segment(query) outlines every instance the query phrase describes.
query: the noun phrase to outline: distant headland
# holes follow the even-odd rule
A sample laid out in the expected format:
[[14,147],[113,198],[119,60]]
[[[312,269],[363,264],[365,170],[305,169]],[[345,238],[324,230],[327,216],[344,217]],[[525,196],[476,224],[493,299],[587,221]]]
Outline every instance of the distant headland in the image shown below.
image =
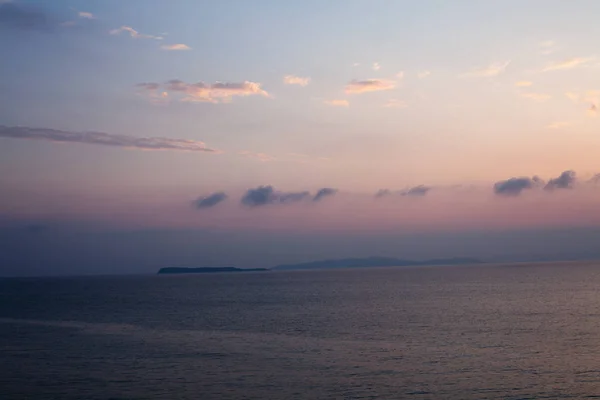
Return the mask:
[[247,269],[231,267],[202,267],[198,268],[176,267],[168,267],[162,268],[158,271],[158,274],[177,274],[200,273],[220,273],[243,272],[248,272],[269,271],[265,268],[257,268]]
[[324,260],[305,263],[281,265],[271,268],[271,270],[301,270],[324,269],[349,268],[386,267],[419,266],[465,265],[472,264],[479,264],[484,263],[480,260],[469,258],[461,258],[433,259],[420,261],[394,258],[384,257],[370,257],[366,258],[356,258],[340,259]]
[[465,265],[482,264],[483,261],[471,258],[454,258],[422,260],[422,261],[383,257],[369,257],[365,258],[353,258],[324,260],[304,263],[280,265],[270,268],[247,268],[225,267],[205,267],[197,268],[173,267],[161,268],[157,274],[178,274],[201,273],[221,273],[244,272],[275,271],[306,270],[353,268],[386,267],[421,266]]

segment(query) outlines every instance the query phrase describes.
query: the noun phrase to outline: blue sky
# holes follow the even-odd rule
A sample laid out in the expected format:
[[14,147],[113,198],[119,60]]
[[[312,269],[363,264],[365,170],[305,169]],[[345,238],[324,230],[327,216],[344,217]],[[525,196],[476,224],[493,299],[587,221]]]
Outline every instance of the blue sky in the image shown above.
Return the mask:
[[[252,229],[288,229],[291,222],[303,232],[328,230],[351,231],[381,227],[432,231],[587,226],[600,221],[593,209],[599,197],[591,179],[598,173],[600,78],[600,60],[595,39],[600,35],[600,2],[590,1],[346,1],[62,1],[3,0],[0,6],[0,186],[7,194],[0,202],[0,216],[6,220],[76,222],[112,221],[120,227]],[[322,188],[336,189],[335,195],[309,209],[275,203],[285,193],[315,192]],[[257,211],[241,207],[239,200],[250,189],[268,185],[275,187],[269,206]],[[549,182],[566,171],[577,171],[564,190],[544,191],[533,177]],[[194,200],[223,192],[228,196],[213,209],[198,211],[189,206]],[[394,203],[373,202],[373,195],[383,188],[399,195]],[[407,203],[411,187],[425,187],[420,204]]]

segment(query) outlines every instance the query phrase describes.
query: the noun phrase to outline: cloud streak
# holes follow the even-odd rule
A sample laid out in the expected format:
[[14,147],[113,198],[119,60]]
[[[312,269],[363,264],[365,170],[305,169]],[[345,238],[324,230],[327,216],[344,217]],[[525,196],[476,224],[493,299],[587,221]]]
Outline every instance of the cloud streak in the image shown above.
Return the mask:
[[172,51],[182,51],[191,50],[191,46],[190,48],[188,45],[180,43],[177,44],[163,45],[162,45],[159,47],[163,50]]
[[584,65],[593,60],[590,58],[576,57],[578,58],[573,58],[565,60],[553,62],[544,67],[541,72],[547,72],[561,70],[571,69],[579,67]]
[[333,196],[337,194],[338,190],[333,188],[323,188],[319,190],[318,190],[313,199],[314,202],[321,201],[323,198]]
[[491,64],[485,67],[476,68],[462,75],[464,77],[494,77],[499,75],[505,72],[511,61],[507,61],[505,62],[499,62]]
[[324,101],[324,104],[326,104],[330,106],[341,107],[349,107],[349,102],[346,100],[340,99],[336,99],[334,100],[328,100]]
[[204,209],[211,208],[226,200],[229,197],[223,192],[217,192],[207,196],[198,198],[193,204],[195,208],[200,209]]
[[275,159],[275,157],[269,155],[264,153],[258,152],[253,152],[245,150],[238,152],[238,154],[245,157],[252,158],[256,159],[262,162],[267,162],[276,160]]
[[119,147],[142,150],[163,150],[216,153],[217,151],[207,147],[203,142],[194,140],[178,139],[155,137],[136,137],[132,136],[99,132],[76,132],[59,130],[44,128],[37,128],[14,126],[13,127],[0,125],[0,137],[16,139],[42,140],[54,142],[73,143]]
[[311,195],[308,191],[300,192],[288,192],[276,191],[272,186],[268,185],[269,186],[260,186],[256,188],[248,190],[241,199],[241,204],[248,207],[253,208],[273,204],[289,204],[298,202],[307,198]]
[[587,112],[589,116],[595,117],[598,112],[598,104],[600,104],[600,90],[589,90],[581,94],[573,92],[568,92],[564,94],[571,100],[577,103],[586,104],[588,105]]
[[95,17],[91,12],[87,12],[81,11],[77,13],[80,18],[87,19],[95,19]]
[[552,98],[550,95],[542,93],[527,92],[525,93],[521,93],[522,97],[536,101],[544,101],[548,100]]
[[404,108],[408,107],[407,103],[401,100],[395,99],[389,99],[383,106],[383,107],[388,108]]
[[418,185],[401,191],[393,192],[388,189],[382,189],[378,191],[375,195],[376,198],[380,198],[385,197],[392,195],[396,195],[410,197],[423,197],[427,195],[432,188],[428,186],[424,185]]
[[353,80],[347,84],[345,90],[346,94],[358,94],[370,92],[379,91],[390,90],[395,88],[395,83],[394,81],[379,79],[367,79],[365,80]]
[[556,50],[556,44],[555,42],[551,40],[546,40],[548,41],[544,41],[539,44],[541,50],[540,53],[542,55],[548,55],[554,53]]
[[185,102],[195,102],[226,103],[231,102],[234,97],[260,96],[267,97],[271,96],[262,88],[260,83],[247,81],[241,82],[217,82],[213,84],[207,84],[203,82],[191,83],[187,83],[180,80],[171,80],[164,84],[152,82],[142,83],[135,85],[139,88],[147,91],[151,97],[159,90],[165,93],[173,93],[183,95],[179,100]]
[[303,86],[301,87],[307,86],[310,82],[311,78],[309,77],[301,77],[294,75],[286,75],[283,80],[285,85],[294,85]]
[[161,40],[164,38],[161,36],[150,35],[146,34],[142,34],[136,30],[129,26],[122,26],[119,28],[117,28],[109,31],[109,34],[114,35],[119,35],[122,33],[128,33],[132,38],[137,39],[148,39]]
[[512,197],[519,196],[524,190],[531,189],[541,184],[541,180],[535,176],[533,178],[525,177],[515,177],[495,183],[493,188],[496,195],[503,196]]
[[529,87],[533,85],[533,83],[529,81],[520,81],[515,83],[515,86],[520,87]]
[[559,122],[554,122],[548,125],[547,128],[550,129],[560,129],[568,126],[572,124],[571,123],[566,121],[557,121]]
[[404,196],[417,197],[422,197],[426,195],[431,189],[430,187],[424,185],[420,185],[408,189],[400,193]]

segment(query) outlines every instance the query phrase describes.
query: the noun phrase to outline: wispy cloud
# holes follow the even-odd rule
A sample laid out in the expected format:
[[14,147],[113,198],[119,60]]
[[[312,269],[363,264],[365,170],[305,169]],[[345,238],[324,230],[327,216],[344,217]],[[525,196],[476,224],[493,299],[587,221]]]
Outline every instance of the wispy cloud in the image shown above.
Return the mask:
[[428,194],[428,192],[432,189],[430,186],[422,185],[411,187],[407,189],[402,190],[393,192],[388,189],[382,189],[378,191],[375,195],[376,198],[380,198],[395,195],[411,197],[422,197]]
[[365,80],[353,80],[346,85],[345,92],[348,94],[357,94],[376,91],[390,90],[396,87],[394,81],[379,79],[367,79]]
[[432,188],[424,185],[420,185],[418,186],[413,187],[401,192],[401,195],[406,196],[417,197],[421,197],[426,195],[431,189]]
[[540,50],[540,54],[543,55],[548,55],[553,53],[557,50],[556,48],[556,44],[555,42],[551,40],[546,40],[548,41],[544,41],[539,44]]
[[313,201],[316,202],[321,200],[326,197],[335,196],[333,195],[337,194],[338,190],[333,188],[321,188],[323,189],[319,189],[313,198]]
[[401,100],[395,99],[389,99],[383,106],[383,107],[388,108],[404,108],[408,107],[407,103]]
[[571,123],[569,122],[563,121],[560,121],[549,124],[547,127],[549,129],[560,129],[571,125]]
[[267,185],[269,186],[260,186],[253,189],[249,189],[241,199],[241,204],[245,206],[253,208],[263,206],[270,204],[289,204],[298,202],[308,198],[311,194],[307,191],[299,192],[288,192],[276,191],[273,186]]
[[258,152],[254,152],[245,150],[238,152],[238,154],[244,156],[244,157],[253,158],[258,160],[262,162],[267,162],[276,160],[276,158],[267,154]]
[[542,180],[536,176],[532,178],[526,177],[515,177],[495,183],[493,188],[495,195],[512,197],[520,195],[524,190],[531,189],[535,187],[544,184]]
[[164,38],[161,36],[152,35],[146,34],[142,34],[137,31],[131,27],[129,26],[122,26],[119,28],[108,31],[112,35],[118,35],[122,33],[128,33],[132,38],[139,39],[148,39],[161,40]]
[[507,61],[505,62],[501,62],[493,63],[485,67],[478,67],[462,75],[464,77],[494,77],[499,75],[505,72],[511,61]]
[[145,90],[154,91],[155,91],[161,88],[161,85],[158,83],[154,83],[150,82],[148,83],[140,83],[135,86],[137,87]]
[[379,63],[378,62],[374,62],[376,63],[373,63],[372,68],[375,71],[377,71],[381,69],[381,67]]
[[587,111],[588,115],[592,117],[597,116],[598,110],[598,106],[600,103],[600,90],[589,90],[582,93],[569,92],[565,93],[568,98],[573,101],[580,104],[585,104],[588,106]]
[[135,86],[139,89],[139,93],[146,97],[155,104],[165,104],[169,102],[169,96],[167,92],[162,89],[160,84],[151,82],[149,83],[140,83]]
[[325,104],[332,106],[339,107],[349,107],[349,103],[347,100],[339,99],[336,99],[332,100],[325,100],[324,103]]
[[542,93],[526,92],[528,93],[521,93],[522,97],[537,101],[545,101],[551,99],[552,96]]
[[207,196],[201,197],[193,202],[193,206],[198,209],[204,209],[211,208],[226,200],[228,197],[226,193],[222,192],[217,192],[211,194]]
[[78,15],[80,18],[89,19],[95,19],[95,16],[90,12],[79,11],[78,14]]
[[400,71],[396,74],[396,78],[400,80],[401,80],[405,77],[405,73],[404,71]]
[[216,103],[229,101],[234,97],[244,97],[258,95],[258,96],[269,97],[269,94],[261,88],[261,84],[253,82],[247,81],[237,83],[235,82],[218,82],[209,85],[202,82],[191,84],[178,80],[172,80],[167,83],[166,87],[167,91],[184,93],[187,96],[181,101],[202,102],[209,102]]
[[164,50],[173,51],[179,51],[192,50],[190,49],[192,48],[185,44],[179,43],[180,44],[161,45],[160,48]]
[[44,128],[36,128],[16,126],[0,126],[0,137],[19,139],[42,140],[57,142],[64,142],[90,144],[96,145],[120,147],[143,150],[166,150],[200,152],[217,152],[216,150],[206,147],[205,143],[194,140],[165,138],[161,137],[136,137],[132,136],[99,132],[76,132],[59,130]]
[[515,83],[515,86],[520,87],[529,87],[533,85],[533,82],[527,81],[520,81]]
[[568,92],[564,94],[570,99],[577,102],[592,103],[596,103],[600,101],[600,90],[589,90],[582,93]]
[[557,61],[550,63],[540,71],[545,72],[570,69],[576,68],[587,64],[593,60],[593,58],[575,57],[577,58],[566,59],[568,60]]
[[568,189],[572,188],[576,180],[576,175],[575,171],[570,170],[562,172],[560,176],[556,178],[550,179],[544,188],[545,190],[564,189]]
[[286,75],[283,80],[285,85],[292,85],[307,86],[310,82],[310,77],[302,77],[294,75]]
[[427,70],[422,70],[424,71],[420,71],[417,73],[417,77],[420,79],[423,79],[429,77],[431,74],[431,72]]
[[183,96],[180,100],[186,102],[197,102],[226,103],[231,101],[235,97],[244,97],[258,95],[258,96],[269,97],[268,93],[262,89],[261,84],[249,81],[239,82],[217,82],[213,84],[207,84],[203,82],[193,83],[187,83],[180,80],[172,80],[164,84],[154,83],[152,82],[135,85],[139,88],[145,89],[150,93],[154,93],[158,91],[169,94],[171,92],[177,94],[182,94]]
[[388,196],[392,194],[392,192],[388,189],[381,189],[377,191],[375,195],[375,198],[380,198]]

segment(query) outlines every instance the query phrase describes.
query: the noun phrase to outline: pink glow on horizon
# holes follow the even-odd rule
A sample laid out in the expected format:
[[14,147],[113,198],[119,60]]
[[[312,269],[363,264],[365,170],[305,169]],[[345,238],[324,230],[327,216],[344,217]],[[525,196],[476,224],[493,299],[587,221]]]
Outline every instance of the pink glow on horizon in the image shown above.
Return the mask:
[[127,229],[147,228],[166,229],[202,229],[206,228],[236,231],[327,232],[359,233],[364,232],[417,232],[521,229],[564,226],[588,226],[600,223],[600,212],[597,205],[600,200],[600,188],[591,186],[570,190],[563,190],[550,193],[542,191],[526,193],[514,198],[504,198],[494,195],[490,190],[478,189],[470,191],[434,190],[427,196],[416,198],[398,196],[376,199],[371,195],[341,193],[317,203],[307,201],[294,204],[264,205],[250,209],[239,204],[241,193],[231,194],[229,199],[211,209],[199,210],[192,208],[191,201],[182,203],[180,195],[154,193],[143,196],[100,197],[82,194],[78,195],[46,196],[42,204],[34,199],[40,196],[29,196],[29,203],[14,203],[6,197],[0,203],[2,209],[11,209],[11,217],[27,219],[86,222]]

